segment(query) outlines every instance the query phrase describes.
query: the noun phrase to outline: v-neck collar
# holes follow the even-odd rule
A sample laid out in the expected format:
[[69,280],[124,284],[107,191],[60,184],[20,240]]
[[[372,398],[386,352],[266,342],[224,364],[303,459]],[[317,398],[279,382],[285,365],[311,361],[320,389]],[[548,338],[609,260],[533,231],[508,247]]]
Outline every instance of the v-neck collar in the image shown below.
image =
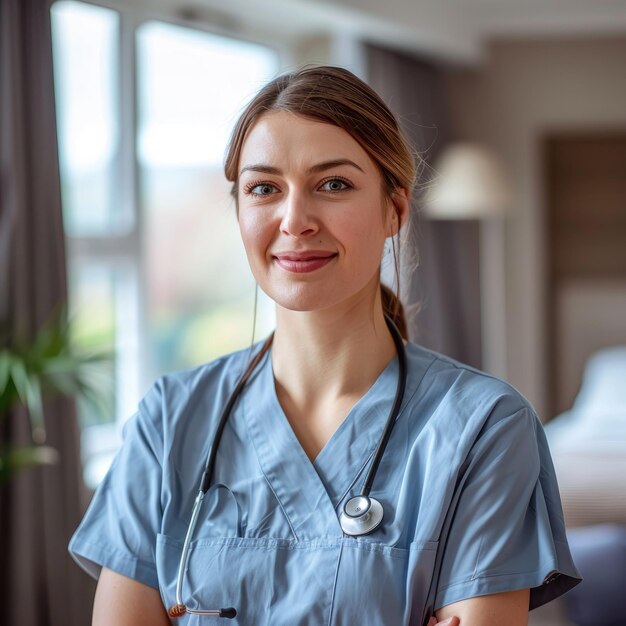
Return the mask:
[[294,433],[277,399],[269,350],[259,365],[259,370],[242,394],[242,406],[250,437],[264,475],[281,506],[288,520],[295,538],[300,541],[326,537],[340,537],[342,532],[330,500],[322,482]]
[[[394,399],[399,368],[397,357],[388,364],[367,392],[356,403],[312,463],[308,457],[295,434],[278,400],[276,392],[270,351],[267,351],[242,396],[242,407],[250,436],[262,470],[288,519],[295,537],[299,540],[317,539],[321,537],[339,537],[343,534],[336,513],[336,508],[344,494],[360,476],[366,467],[379,440]],[[405,400],[413,393],[407,384]]]
[[369,389],[355,404],[315,459],[313,464],[326,489],[335,509],[346,492],[352,484],[364,480],[363,471],[367,469],[373,453],[382,435],[396,392],[399,369],[397,356],[382,371]]

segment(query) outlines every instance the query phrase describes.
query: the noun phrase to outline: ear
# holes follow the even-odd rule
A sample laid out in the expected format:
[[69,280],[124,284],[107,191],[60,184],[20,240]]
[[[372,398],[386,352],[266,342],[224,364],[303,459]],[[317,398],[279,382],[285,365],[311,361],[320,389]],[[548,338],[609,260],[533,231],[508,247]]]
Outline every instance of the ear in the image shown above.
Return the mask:
[[390,199],[386,232],[386,237],[395,236],[408,219],[410,207],[410,198],[405,188],[397,187],[392,193]]

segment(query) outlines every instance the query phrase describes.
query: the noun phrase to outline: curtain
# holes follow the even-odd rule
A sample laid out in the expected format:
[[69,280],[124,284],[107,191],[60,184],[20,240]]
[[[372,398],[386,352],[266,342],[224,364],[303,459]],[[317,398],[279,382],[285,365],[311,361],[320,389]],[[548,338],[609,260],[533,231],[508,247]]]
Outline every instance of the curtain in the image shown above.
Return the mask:
[[[28,339],[66,303],[66,275],[55,118],[49,0],[0,0],[0,323],[5,333],[2,340],[5,345]],[[79,436],[73,403],[65,399],[54,399],[44,405],[48,444],[60,452],[60,461],[57,465],[27,470],[13,477],[0,490],[0,589],[1,623],[23,626],[84,626],[90,622],[93,585],[67,555],[67,542],[81,515],[81,487],[79,453]],[[23,410],[15,410],[0,421],[0,445],[30,445],[32,441],[29,419]]]
[[401,293],[405,303],[411,337],[420,344],[476,367],[481,365],[480,301],[479,278],[479,236],[478,223],[474,221],[439,221],[426,219],[419,211],[420,201],[420,184],[424,185],[432,174],[431,166],[439,153],[451,139],[442,80],[443,70],[433,62],[415,58],[368,44],[366,50],[368,82],[384,99],[398,117],[406,135],[426,164],[414,195],[410,229],[402,259],[401,278]]

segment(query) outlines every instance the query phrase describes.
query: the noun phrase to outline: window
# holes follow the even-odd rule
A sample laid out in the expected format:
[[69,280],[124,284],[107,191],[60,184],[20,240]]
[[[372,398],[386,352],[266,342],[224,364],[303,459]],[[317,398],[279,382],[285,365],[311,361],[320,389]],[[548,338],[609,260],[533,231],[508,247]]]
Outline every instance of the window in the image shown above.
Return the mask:
[[115,178],[116,156],[119,148],[118,99],[116,75],[117,53],[119,42],[119,15],[114,11],[77,2],[58,2],[53,6],[52,15],[56,99],[60,149],[60,160],[65,231],[70,237],[107,236],[123,230],[129,216],[122,214],[116,193]]
[[222,162],[231,129],[244,104],[275,73],[276,53],[258,46],[159,22],[149,22],[137,31],[138,75],[138,146],[143,214],[145,284],[147,301],[146,313],[151,359],[158,371],[180,368],[229,352],[248,343],[252,321],[254,286],[238,232],[234,205],[229,196],[230,185],[224,178]]
[[[83,348],[109,350],[114,355],[110,376],[113,411],[105,419],[80,406],[85,482],[92,488],[102,479],[121,440],[121,426],[154,378],[167,371],[193,366],[250,344],[255,287],[238,234],[234,207],[222,169],[223,156],[232,125],[249,98],[278,71],[278,55],[272,48],[154,20],[131,28],[128,16],[104,7],[63,0],[52,6],[53,41],[63,208],[68,251],[70,306],[74,341]],[[257,321],[260,336],[273,325],[272,309],[262,298]]]

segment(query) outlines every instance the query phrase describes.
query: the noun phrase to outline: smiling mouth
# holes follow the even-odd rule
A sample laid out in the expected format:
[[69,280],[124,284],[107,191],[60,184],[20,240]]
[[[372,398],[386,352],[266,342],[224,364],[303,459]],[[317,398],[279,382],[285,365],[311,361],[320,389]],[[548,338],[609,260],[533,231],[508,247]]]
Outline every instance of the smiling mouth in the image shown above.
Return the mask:
[[278,266],[287,271],[293,273],[307,273],[315,271],[329,264],[337,257],[337,253],[317,252],[310,252],[306,253],[286,253],[273,257]]

